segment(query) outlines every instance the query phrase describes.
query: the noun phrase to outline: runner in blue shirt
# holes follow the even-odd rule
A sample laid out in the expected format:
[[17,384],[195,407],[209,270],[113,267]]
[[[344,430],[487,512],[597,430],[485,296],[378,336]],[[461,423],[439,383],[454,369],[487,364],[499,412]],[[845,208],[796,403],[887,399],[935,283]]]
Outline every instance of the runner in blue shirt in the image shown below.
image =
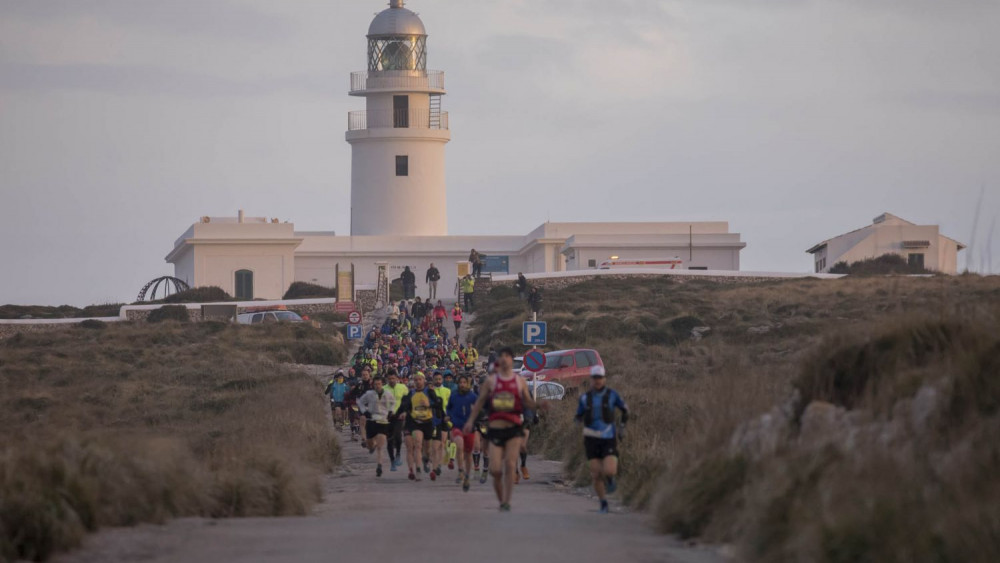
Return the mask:
[[618,468],[618,449],[617,440],[619,433],[615,423],[615,409],[621,410],[622,434],[628,419],[628,410],[624,401],[616,391],[606,387],[606,376],[604,368],[600,366],[594,366],[591,370],[591,390],[581,396],[576,415],[576,420],[583,423],[584,444],[595,490],[600,500],[600,513],[607,513],[609,509],[605,494],[614,492],[617,486],[615,479]]
[[330,396],[331,404],[331,409],[333,416],[333,421],[337,430],[342,431],[347,425],[345,418],[345,411],[346,407],[345,402],[347,393],[349,388],[345,381],[345,377],[343,371],[338,371],[334,379],[330,381],[324,393]]
[[463,429],[468,421],[474,404],[478,399],[478,395],[471,390],[471,380],[466,374],[458,377],[458,385],[457,392],[451,395],[447,410],[447,416],[452,425],[450,440],[457,446],[456,458],[459,462],[459,474],[457,482],[462,484],[463,491],[468,492],[470,488],[470,477],[472,469],[472,457],[475,444],[475,431],[465,434]]

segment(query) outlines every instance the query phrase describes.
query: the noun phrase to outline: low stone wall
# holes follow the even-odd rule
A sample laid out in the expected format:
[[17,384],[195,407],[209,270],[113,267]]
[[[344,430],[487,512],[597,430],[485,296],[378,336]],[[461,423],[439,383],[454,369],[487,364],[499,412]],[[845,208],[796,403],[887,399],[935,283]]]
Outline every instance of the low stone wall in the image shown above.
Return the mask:
[[[661,279],[666,278],[675,283],[682,284],[700,281],[705,281],[731,285],[746,284],[774,281],[781,281],[798,278],[755,276],[670,276],[651,274],[623,274],[595,276],[591,275],[570,276],[528,279],[529,287],[533,286],[545,290],[561,289],[587,281],[595,279]],[[481,286],[485,293],[493,287],[499,286],[514,287],[517,280],[490,280],[484,279],[477,282],[476,290],[479,294]]]
[[358,309],[363,312],[372,312],[375,308],[377,291],[373,289],[359,289],[355,291],[355,302]]
[[0,324],[0,341],[20,333],[33,333],[48,332],[58,330],[66,330],[76,327],[76,323],[62,323],[58,324]]
[[[331,313],[335,312],[335,304],[330,303],[308,304],[303,304],[299,305],[290,303],[284,306],[287,309],[295,312],[303,316],[311,316],[321,313]],[[145,321],[153,310],[128,310],[126,313],[127,320],[132,321]],[[202,320],[202,314],[200,309],[188,308],[189,319],[194,322],[198,322]],[[239,307],[236,314],[241,314],[247,312],[248,307]]]

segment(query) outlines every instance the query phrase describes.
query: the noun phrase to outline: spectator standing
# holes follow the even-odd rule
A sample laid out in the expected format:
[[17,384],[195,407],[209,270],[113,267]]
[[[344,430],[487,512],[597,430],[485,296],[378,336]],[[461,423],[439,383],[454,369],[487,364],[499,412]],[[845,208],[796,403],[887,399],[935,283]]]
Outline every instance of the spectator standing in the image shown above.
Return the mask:
[[437,284],[441,277],[438,269],[431,262],[430,266],[426,272],[425,281],[428,285],[428,300],[436,299]]
[[533,313],[537,314],[541,312],[542,306],[542,296],[537,287],[532,287],[528,295],[528,303]]
[[516,288],[518,292],[520,300],[524,300],[527,298],[528,290],[528,282],[526,278],[523,273],[519,272],[518,277],[516,284]]
[[404,299],[413,299],[415,295],[415,274],[411,271],[409,266],[405,266],[403,273],[402,272],[401,277],[404,293]]
[[469,261],[472,265],[472,275],[475,279],[481,276],[482,264],[482,255],[474,249],[472,249],[469,256]]

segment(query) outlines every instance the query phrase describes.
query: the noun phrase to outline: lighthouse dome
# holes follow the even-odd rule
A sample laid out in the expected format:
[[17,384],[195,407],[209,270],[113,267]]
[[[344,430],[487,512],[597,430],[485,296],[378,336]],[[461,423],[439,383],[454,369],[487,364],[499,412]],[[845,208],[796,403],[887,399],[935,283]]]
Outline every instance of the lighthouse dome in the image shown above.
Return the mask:
[[426,36],[426,30],[421,20],[417,14],[403,7],[403,0],[391,0],[389,8],[378,13],[369,26],[368,37],[389,36]]

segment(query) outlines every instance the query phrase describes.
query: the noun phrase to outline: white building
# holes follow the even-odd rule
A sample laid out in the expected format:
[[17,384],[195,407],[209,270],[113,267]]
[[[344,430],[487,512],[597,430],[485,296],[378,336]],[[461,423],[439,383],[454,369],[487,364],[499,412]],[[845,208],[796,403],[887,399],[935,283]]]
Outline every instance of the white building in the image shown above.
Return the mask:
[[884,213],[874,219],[872,224],[862,228],[822,242],[806,251],[814,256],[815,273],[827,273],[837,262],[851,263],[888,254],[898,254],[906,258],[909,263],[926,269],[948,274],[957,274],[957,255],[966,245],[940,234],[938,225],[917,225],[889,213]]
[[175,276],[195,286],[215,285],[242,299],[279,299],[293,280],[333,286],[338,265],[341,271],[355,269],[357,285],[376,284],[376,262],[389,262],[390,278],[396,278],[406,265],[417,274],[418,294],[425,296],[424,273],[433,262],[443,274],[438,286],[440,298],[451,297],[457,282],[458,263],[465,261],[473,247],[488,257],[484,273],[540,273],[593,268],[613,256],[648,259],[680,258],[689,269],[738,270],[740,251],[746,246],[726,222],[574,223],[546,223],[524,236],[460,236],[448,235],[445,174],[445,146],[450,140],[449,115],[440,108],[445,91],[443,71],[427,70],[427,33],[418,15],[403,7],[403,0],[391,0],[390,7],[377,15],[368,29],[368,70],[352,73],[349,95],[366,98],[366,110],[350,112],[346,139],[352,149],[351,198],[351,236],[339,236],[331,232],[295,232],[292,224],[261,218],[204,217],[177,240],[166,260],[175,265]]

